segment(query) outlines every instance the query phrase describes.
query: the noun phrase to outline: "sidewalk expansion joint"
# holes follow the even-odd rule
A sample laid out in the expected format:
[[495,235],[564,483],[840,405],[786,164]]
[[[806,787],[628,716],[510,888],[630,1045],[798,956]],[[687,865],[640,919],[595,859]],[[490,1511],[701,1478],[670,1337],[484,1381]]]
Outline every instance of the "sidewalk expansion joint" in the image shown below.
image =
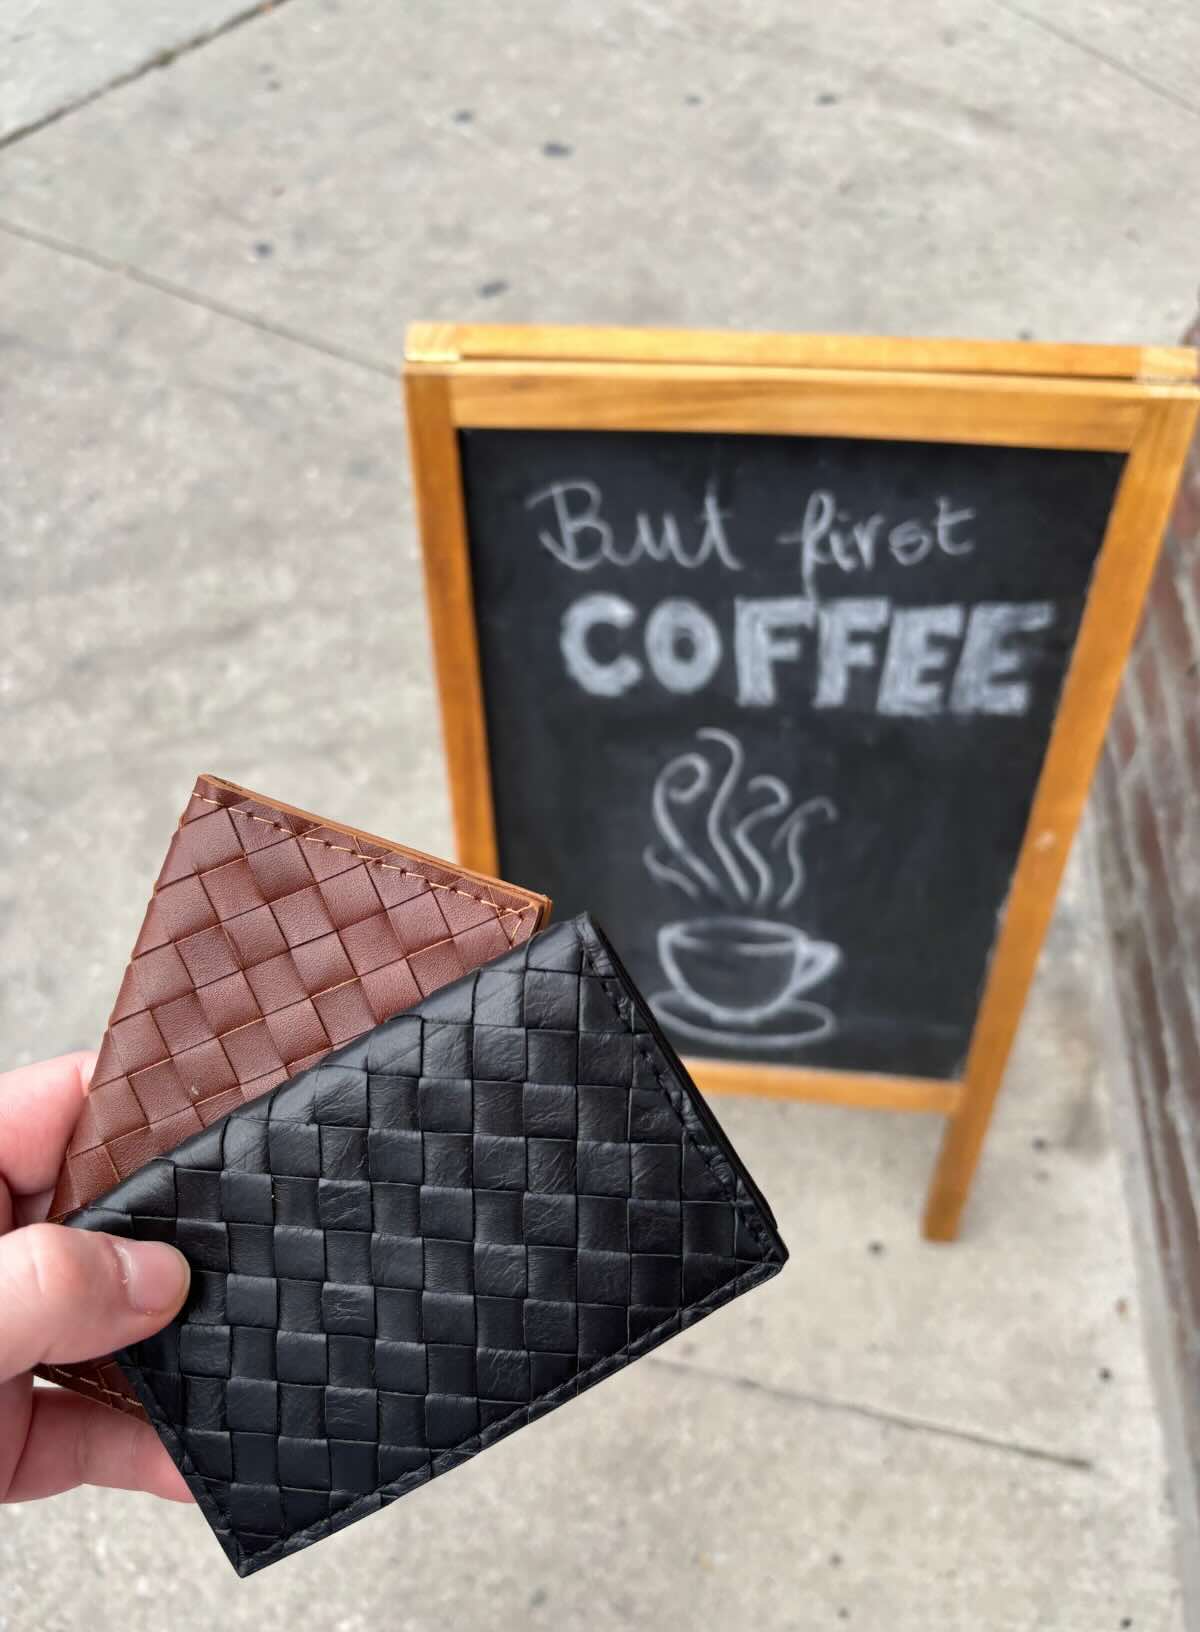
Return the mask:
[[1129,63],[1103,50],[1046,17],[1038,14],[1013,0],[992,0],[994,4],[1020,20],[1043,31],[1067,46],[1075,48],[1119,74],[1140,84],[1143,88],[1195,117],[1200,117],[1200,104],[1191,101],[1172,88],[1159,82]]
[[987,1449],[1046,1463],[1076,1472],[1095,1473],[1095,1464],[1091,1459],[940,1422],[867,1404],[762,1381],[738,1374],[719,1371],[650,1355],[644,1363],[653,1367],[767,1396],[784,1402],[852,1416],[909,1432],[930,1434]]
[[104,82],[93,89],[0,136],[0,151],[50,126],[101,99],[110,93],[137,81],[149,73],[169,67],[180,58],[192,53],[246,24],[289,4],[291,0],[259,0],[224,21],[177,44],[158,51],[144,61]]
[[211,297],[201,292],[86,247],[24,225],[0,218],[0,231],[105,272],[118,275],[167,297],[178,300],[255,329],[263,333],[368,371],[394,379],[399,378],[399,367],[381,358],[358,352],[337,342],[308,334]]

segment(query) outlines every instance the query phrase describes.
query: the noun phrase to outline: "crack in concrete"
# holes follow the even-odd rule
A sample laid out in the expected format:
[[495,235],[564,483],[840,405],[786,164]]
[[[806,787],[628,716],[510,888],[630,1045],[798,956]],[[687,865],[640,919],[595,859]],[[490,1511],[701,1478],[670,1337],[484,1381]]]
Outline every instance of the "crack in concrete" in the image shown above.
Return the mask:
[[292,0],[257,0],[257,2],[214,26],[173,46],[167,47],[140,63],[43,115],[0,136],[0,151],[33,135],[103,98],[111,92],[135,82],[151,72],[169,67],[177,60],[198,50],[247,23],[288,5]]
[[[250,327],[260,332],[371,372],[394,379],[399,379],[399,366],[270,320],[91,249],[0,217],[0,231],[105,272],[118,275],[156,292]],[[290,0],[274,0],[277,5]]]
[[1091,1459],[985,1433],[858,1402],[765,1382],[740,1374],[717,1371],[651,1355],[646,1363],[654,1367],[722,1383],[783,1401],[847,1415],[910,1432],[925,1433],[1049,1464],[1076,1472],[1095,1472],[1095,1464]]
[[1044,31],[1061,42],[1077,49],[1099,61],[1118,73],[1133,80],[1149,91],[1195,117],[1200,117],[1200,104],[1196,104],[1127,63],[1034,12],[1027,10],[1013,0],[992,0],[994,4],[1021,20]]

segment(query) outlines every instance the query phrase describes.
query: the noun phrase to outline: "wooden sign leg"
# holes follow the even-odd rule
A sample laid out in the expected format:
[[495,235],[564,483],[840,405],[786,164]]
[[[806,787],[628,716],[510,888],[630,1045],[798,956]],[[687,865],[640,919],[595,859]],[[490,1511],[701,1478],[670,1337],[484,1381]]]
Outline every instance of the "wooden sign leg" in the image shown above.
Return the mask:
[[1012,1042],[1052,912],[1071,841],[1075,832],[1157,554],[1157,550],[1197,418],[1197,403],[1164,399],[1148,405],[1123,472],[1058,711],[967,1060],[961,1100],[946,1130],[926,1205],[923,1233],[932,1241],[954,1240],[990,1121]]
[[956,1238],[992,1115],[999,1084],[998,1074],[996,1081],[987,1089],[964,1082],[961,1106],[948,1117],[934,1173],[927,1196],[922,1228],[925,1239],[948,1243]]

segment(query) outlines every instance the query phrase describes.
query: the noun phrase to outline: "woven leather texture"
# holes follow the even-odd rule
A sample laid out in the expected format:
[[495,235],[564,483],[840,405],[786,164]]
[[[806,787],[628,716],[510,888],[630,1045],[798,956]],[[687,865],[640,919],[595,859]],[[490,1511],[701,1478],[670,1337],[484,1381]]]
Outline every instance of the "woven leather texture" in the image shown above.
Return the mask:
[[145,1167],[70,1224],[177,1244],[193,1264],[193,1288],[183,1314],[162,1333],[118,1356],[238,1573],[245,1575],[406,1494],[611,1373],[781,1268],[787,1254],[761,1196],[599,931],[584,917],[544,931]]
[[[215,777],[200,777],[173,836],[103,1040],[92,1083],[57,1183],[50,1216],[57,1219],[91,1201],[147,1162],[454,979],[530,937],[549,913],[547,899],[276,802]],[[47,1367],[42,1374],[108,1404],[141,1414],[117,1368],[103,1361],[71,1367]]]

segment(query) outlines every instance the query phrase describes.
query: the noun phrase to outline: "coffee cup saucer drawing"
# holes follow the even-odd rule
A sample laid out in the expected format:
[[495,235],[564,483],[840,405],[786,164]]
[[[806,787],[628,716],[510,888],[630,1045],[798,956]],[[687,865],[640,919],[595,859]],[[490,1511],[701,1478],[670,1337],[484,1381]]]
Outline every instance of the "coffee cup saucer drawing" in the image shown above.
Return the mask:
[[796,995],[765,1018],[742,1021],[727,1019],[715,1020],[704,1008],[673,988],[667,988],[653,995],[649,1003],[665,1027],[688,1040],[712,1045],[763,1050],[783,1050],[813,1043],[829,1035],[834,1026],[834,1018],[829,1008]]

